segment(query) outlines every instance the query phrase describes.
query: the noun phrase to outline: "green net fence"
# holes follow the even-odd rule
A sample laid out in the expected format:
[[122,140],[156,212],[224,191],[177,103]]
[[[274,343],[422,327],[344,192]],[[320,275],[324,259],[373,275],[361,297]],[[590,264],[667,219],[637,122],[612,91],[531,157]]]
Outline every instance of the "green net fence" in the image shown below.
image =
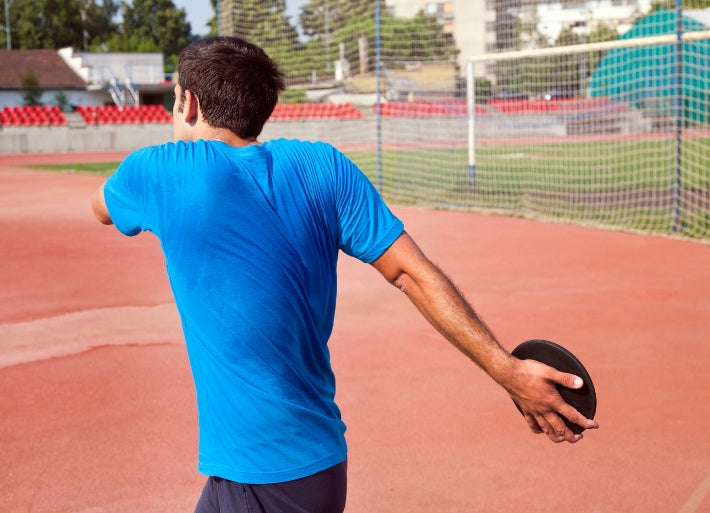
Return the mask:
[[374,182],[388,201],[399,204],[489,212],[710,240],[710,133],[708,129],[710,64],[710,10],[679,9],[673,4],[630,2],[542,3],[519,0],[413,1],[302,0],[298,3],[222,0],[219,5],[220,33],[237,35],[260,44],[282,65],[289,85],[263,135],[329,141],[349,155]]

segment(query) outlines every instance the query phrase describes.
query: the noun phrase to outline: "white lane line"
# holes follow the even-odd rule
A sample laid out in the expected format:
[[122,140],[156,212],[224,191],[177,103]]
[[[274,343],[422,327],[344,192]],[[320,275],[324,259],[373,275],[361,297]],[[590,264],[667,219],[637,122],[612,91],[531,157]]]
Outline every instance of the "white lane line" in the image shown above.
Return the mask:
[[710,492],[710,472],[698,486],[680,510],[679,513],[696,513],[699,507]]

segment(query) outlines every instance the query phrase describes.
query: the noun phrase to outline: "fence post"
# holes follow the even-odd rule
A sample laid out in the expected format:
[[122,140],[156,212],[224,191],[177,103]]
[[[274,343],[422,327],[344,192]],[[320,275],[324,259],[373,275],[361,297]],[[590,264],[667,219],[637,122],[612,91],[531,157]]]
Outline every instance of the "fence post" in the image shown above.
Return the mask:
[[475,160],[475,91],[474,66],[472,61],[468,59],[466,66],[467,88],[468,125],[468,159],[469,185],[475,185],[475,180],[476,167]]
[[675,53],[676,61],[675,99],[676,103],[675,107],[676,113],[676,144],[675,169],[671,176],[671,189],[674,213],[673,222],[670,230],[674,233],[682,230],[680,206],[682,170],[682,128],[684,115],[683,110],[683,25],[682,17],[683,15],[681,0],[676,0],[676,7],[675,11],[676,21],[676,49]]
[[375,49],[376,71],[375,75],[376,79],[376,144],[377,148],[376,152],[377,174],[377,188],[381,195],[383,193],[382,176],[382,165],[381,118],[381,74],[382,72],[380,30],[380,0],[375,0]]

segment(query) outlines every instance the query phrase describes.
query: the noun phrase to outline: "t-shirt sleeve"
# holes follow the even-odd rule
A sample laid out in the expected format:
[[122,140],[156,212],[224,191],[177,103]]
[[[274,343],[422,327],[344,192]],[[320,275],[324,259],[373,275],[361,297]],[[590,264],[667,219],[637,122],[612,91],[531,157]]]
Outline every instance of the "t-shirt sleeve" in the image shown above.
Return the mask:
[[347,254],[367,263],[371,263],[383,254],[402,233],[404,228],[403,223],[391,212],[378,192],[369,180],[350,159],[335,149],[336,197],[340,235],[340,247]]
[[149,198],[153,184],[152,179],[147,171],[150,166],[150,157],[155,148],[146,148],[129,154],[122,162],[116,171],[107,180],[104,186],[104,199],[110,216],[117,229],[122,233],[129,236],[135,235],[145,230],[151,230],[155,227],[149,211],[151,205]]

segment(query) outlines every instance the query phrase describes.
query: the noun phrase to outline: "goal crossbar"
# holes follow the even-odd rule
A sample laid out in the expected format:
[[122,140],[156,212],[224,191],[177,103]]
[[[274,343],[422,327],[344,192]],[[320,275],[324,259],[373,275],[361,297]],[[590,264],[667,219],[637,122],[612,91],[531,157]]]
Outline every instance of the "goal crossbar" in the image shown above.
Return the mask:
[[[534,57],[539,57],[574,54],[623,48],[638,47],[674,43],[679,39],[676,33],[638,38],[622,39],[610,41],[577,44],[572,45],[530,49],[506,52],[482,54],[468,57],[469,62],[484,62],[492,60],[500,61]],[[697,41],[710,39],[710,30],[705,31],[687,32],[682,34],[682,41]]]

